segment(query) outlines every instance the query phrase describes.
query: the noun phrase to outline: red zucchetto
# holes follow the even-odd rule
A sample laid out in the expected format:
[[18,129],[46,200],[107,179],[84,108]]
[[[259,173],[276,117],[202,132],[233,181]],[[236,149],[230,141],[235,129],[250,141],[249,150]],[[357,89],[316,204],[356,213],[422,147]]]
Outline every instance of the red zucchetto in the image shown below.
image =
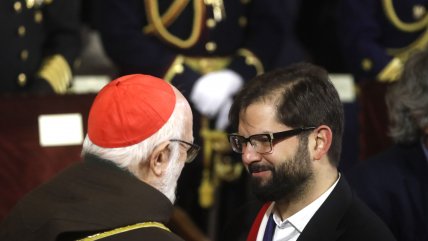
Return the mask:
[[128,75],[123,76],[111,82],[102,89],[95,98],[90,111],[88,121],[88,136],[93,143],[101,147],[108,148],[113,148],[124,147],[139,143],[157,132],[169,119],[174,109],[176,102],[176,96],[171,86],[163,80],[152,76],[139,74]]

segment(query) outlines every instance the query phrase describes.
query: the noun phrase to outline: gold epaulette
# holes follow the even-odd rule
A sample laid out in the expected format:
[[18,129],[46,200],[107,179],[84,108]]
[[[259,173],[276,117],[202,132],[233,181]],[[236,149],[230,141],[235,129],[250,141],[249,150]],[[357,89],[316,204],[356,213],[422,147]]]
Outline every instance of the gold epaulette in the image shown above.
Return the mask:
[[160,228],[169,232],[171,232],[165,225],[159,222],[145,222],[141,223],[136,224],[118,228],[104,232],[92,235],[82,239],[76,240],[79,241],[89,241],[98,240],[107,237],[126,232],[137,229],[153,227]]
[[398,58],[393,58],[386,66],[377,76],[378,81],[383,82],[393,82],[399,79],[400,76],[403,69],[403,62]]
[[70,84],[72,78],[72,74],[70,66],[62,55],[56,54],[45,58],[39,71],[37,75],[42,78],[46,80],[52,87],[56,94],[65,94]]

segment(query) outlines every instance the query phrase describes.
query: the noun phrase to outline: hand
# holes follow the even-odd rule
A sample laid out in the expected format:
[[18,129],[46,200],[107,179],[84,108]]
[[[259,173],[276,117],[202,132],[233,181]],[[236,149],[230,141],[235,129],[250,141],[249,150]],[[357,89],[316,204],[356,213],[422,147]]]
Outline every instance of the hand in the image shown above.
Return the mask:
[[231,70],[223,70],[210,73],[207,74],[198,79],[194,85],[190,95],[190,98],[194,105],[197,110],[204,115],[210,118],[214,117],[219,111],[222,106],[226,104],[226,101],[230,98],[240,89],[243,84],[243,79],[238,74]]

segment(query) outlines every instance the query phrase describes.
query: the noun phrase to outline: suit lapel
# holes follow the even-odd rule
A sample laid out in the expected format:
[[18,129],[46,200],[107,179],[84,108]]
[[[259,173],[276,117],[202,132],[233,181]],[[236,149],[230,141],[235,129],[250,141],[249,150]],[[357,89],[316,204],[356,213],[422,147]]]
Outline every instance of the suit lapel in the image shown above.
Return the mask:
[[417,147],[410,149],[406,156],[408,160],[409,160],[404,179],[405,184],[410,198],[412,203],[416,210],[416,213],[419,213],[423,220],[419,220],[420,223],[425,223],[425,230],[428,230],[428,213],[428,166],[426,158],[420,145],[417,145]]
[[345,230],[340,228],[339,224],[341,220],[348,208],[351,202],[352,194],[348,185],[346,181],[343,176],[342,176],[334,189],[330,195],[317,211],[311,219],[299,237],[297,241],[308,241],[312,240],[323,241],[333,241],[338,239],[342,234]]

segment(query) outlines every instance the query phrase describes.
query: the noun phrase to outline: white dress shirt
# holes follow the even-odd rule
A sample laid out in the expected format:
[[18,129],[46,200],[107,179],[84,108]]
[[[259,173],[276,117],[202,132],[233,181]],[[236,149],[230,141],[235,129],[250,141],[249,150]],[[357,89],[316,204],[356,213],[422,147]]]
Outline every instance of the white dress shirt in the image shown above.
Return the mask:
[[[280,216],[275,212],[273,216],[276,226],[274,234],[273,241],[296,241],[299,236],[312,217],[319,208],[328,197],[331,193],[337,184],[340,178],[340,172],[339,177],[333,185],[319,197],[311,203],[293,215],[286,219],[287,220],[282,221]],[[268,219],[275,205],[275,202],[273,202],[267,210],[260,225],[259,231],[257,237],[256,241],[262,241],[263,239],[264,233]]]

